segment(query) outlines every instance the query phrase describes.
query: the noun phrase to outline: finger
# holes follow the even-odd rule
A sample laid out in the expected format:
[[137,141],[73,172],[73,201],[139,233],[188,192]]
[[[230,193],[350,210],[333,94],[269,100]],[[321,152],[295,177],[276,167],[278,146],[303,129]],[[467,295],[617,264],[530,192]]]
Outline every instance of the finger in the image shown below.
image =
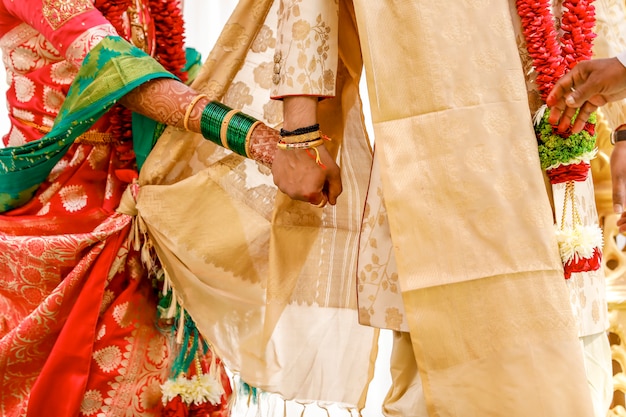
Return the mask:
[[618,230],[622,233],[624,234],[626,231],[626,214],[624,213],[622,213],[617,222]]
[[334,164],[326,171],[326,182],[324,188],[328,197],[328,202],[333,206],[337,203],[337,199],[343,190],[343,187],[341,183],[341,171],[338,165]]
[[328,202],[334,206],[337,202],[337,198],[341,194],[343,190],[343,186],[341,183],[341,177],[337,176],[334,177],[330,177],[326,183],[326,188],[328,195]]
[[600,90],[598,83],[596,78],[589,76],[588,62],[583,61],[576,65],[574,69],[567,74],[571,76],[570,92],[566,93],[565,102],[568,107],[577,108],[582,107],[595,94]]
[[561,116],[561,117],[557,130],[562,133],[566,132],[569,128],[570,128],[572,119],[576,113],[577,108],[567,107]]
[[597,106],[596,106],[589,102],[585,102],[585,104],[580,108],[579,112],[576,116],[576,118],[572,129],[572,133],[578,133],[583,130],[589,118],[594,111],[597,110]]
[[328,202],[328,199],[324,193],[321,193],[318,198],[318,202],[316,203],[313,201],[309,200],[310,203],[317,208],[321,208],[325,207]]
[[549,94],[546,100],[546,104],[551,108],[555,107],[559,109],[561,112],[565,110],[565,98],[571,91],[574,86],[573,74],[574,70],[572,70],[561,77],[557,82]]
[[553,126],[557,125],[561,119],[563,111],[565,110],[566,106],[562,105],[564,106],[555,106],[550,108],[548,122]]

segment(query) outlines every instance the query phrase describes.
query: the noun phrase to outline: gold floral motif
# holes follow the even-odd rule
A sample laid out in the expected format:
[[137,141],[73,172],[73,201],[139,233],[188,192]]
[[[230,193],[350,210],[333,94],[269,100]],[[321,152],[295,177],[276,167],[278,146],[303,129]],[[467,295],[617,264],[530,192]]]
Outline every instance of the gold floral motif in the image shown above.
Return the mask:
[[256,67],[253,71],[255,83],[259,85],[262,89],[271,89],[271,79],[273,72],[273,68],[274,64],[270,62],[263,62]]
[[99,391],[95,390],[88,390],[85,394],[81,403],[80,410],[81,414],[90,415],[95,414],[101,408],[103,403],[103,399],[102,395]]
[[386,320],[387,327],[393,329],[400,328],[404,319],[402,313],[399,309],[394,307],[386,308],[385,322]]
[[272,100],[263,105],[263,116],[266,121],[269,125],[276,125],[282,121],[282,101]]
[[245,28],[238,24],[235,23],[226,25],[222,32],[219,40],[219,44],[225,51],[230,52],[238,50],[241,47],[246,45],[248,38]]
[[383,201],[382,190],[380,186],[373,185],[365,206],[360,244],[357,287],[359,311],[359,322],[362,324],[399,331],[407,331],[408,329],[403,306],[398,274],[388,227],[387,214]]
[[246,105],[252,105],[253,97],[250,93],[250,87],[242,82],[234,82],[228,90],[224,97],[224,102],[234,109],[242,109]]
[[274,48],[276,44],[276,40],[274,37],[273,31],[266,25],[263,25],[253,42],[251,48],[252,51],[257,53],[266,51],[270,48]]
[[88,197],[86,192],[84,188],[80,185],[69,185],[64,187],[59,191],[59,195],[61,199],[63,206],[67,211],[71,213],[76,212],[81,210],[87,206],[87,201]]
[[[293,24],[292,29],[292,35],[293,39],[297,41],[301,41],[305,40],[308,36],[311,30],[311,26],[306,20],[300,19]],[[317,18],[321,20],[321,16]]]
[[51,27],[55,30],[62,26],[65,22],[78,15],[95,8],[90,0],[42,0],[42,8],[43,16]]
[[363,307],[360,307],[358,311],[359,311],[359,321],[362,325],[366,325],[370,326],[371,324],[371,316],[369,310]]
[[120,350],[117,346],[108,346],[93,353],[93,357],[99,368],[104,372],[111,372],[117,369],[120,365],[122,361],[122,354]]
[[65,96],[63,92],[59,90],[48,86],[44,86],[43,97],[43,102],[44,108],[47,112],[55,114],[59,111],[65,99]]
[[326,90],[334,90],[335,86],[335,75],[333,71],[329,70],[325,70],[323,74],[323,85]]

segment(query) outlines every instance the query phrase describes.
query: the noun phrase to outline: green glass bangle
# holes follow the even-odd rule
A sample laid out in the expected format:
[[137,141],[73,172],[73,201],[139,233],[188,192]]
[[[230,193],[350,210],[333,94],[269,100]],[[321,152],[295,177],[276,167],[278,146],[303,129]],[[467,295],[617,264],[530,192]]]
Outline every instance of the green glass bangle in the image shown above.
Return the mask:
[[227,143],[229,148],[234,152],[242,156],[246,156],[246,138],[249,131],[257,120],[250,116],[240,112],[237,112],[230,120],[227,131]]
[[220,146],[222,146],[220,135],[221,125],[226,115],[231,109],[223,104],[215,101],[212,101],[204,108],[202,114],[200,122],[200,129],[203,137],[211,141]]
[[241,112],[234,113],[228,122],[226,130],[226,137],[224,141],[221,139],[222,126],[228,114],[232,109],[225,105],[215,101],[211,101],[203,110],[200,122],[200,129],[203,137],[220,146],[225,143],[229,149],[238,154],[247,157],[246,148],[246,139],[250,130],[257,121],[256,119]]

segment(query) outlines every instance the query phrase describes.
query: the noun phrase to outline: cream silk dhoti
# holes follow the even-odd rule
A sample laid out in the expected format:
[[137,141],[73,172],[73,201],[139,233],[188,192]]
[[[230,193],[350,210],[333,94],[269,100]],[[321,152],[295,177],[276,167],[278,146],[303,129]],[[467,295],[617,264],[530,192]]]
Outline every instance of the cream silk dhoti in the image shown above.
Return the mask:
[[[398,273],[397,278],[428,412],[432,416],[592,416],[591,404],[579,341],[554,235],[552,212],[540,167],[511,11],[508,2],[486,0],[455,3],[452,8],[447,2],[369,2],[359,0],[355,6],[368,83],[376,142],[376,156]],[[390,28],[398,28],[393,37],[387,36]]]

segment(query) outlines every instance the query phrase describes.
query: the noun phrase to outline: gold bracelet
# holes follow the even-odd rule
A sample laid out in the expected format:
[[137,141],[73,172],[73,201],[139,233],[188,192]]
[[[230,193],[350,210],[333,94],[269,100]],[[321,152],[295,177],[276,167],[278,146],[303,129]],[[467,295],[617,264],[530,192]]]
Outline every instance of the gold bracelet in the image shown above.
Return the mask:
[[277,147],[282,150],[286,150],[307,149],[316,148],[324,143],[324,139],[320,138],[319,139],[306,142],[302,142],[292,143],[285,142],[281,139],[277,144]]
[[227,136],[227,132],[229,123],[232,118],[235,114],[239,112],[240,111],[236,109],[232,109],[225,115],[223,120],[222,120],[220,132],[220,138],[222,146],[226,149],[230,149],[228,145]]
[[250,128],[246,136],[245,143],[245,149],[246,157],[250,158],[250,142],[252,134],[255,129],[261,122],[260,121],[256,121]]
[[281,140],[285,143],[299,143],[308,142],[314,140],[319,139],[322,133],[318,130],[316,131],[302,134],[298,135],[286,136],[281,136]]
[[189,127],[188,125],[190,116],[193,109],[198,102],[199,101],[203,98],[207,98],[209,97],[205,94],[200,94],[196,96],[195,96],[187,106],[183,121],[183,125],[185,130],[189,131]]

